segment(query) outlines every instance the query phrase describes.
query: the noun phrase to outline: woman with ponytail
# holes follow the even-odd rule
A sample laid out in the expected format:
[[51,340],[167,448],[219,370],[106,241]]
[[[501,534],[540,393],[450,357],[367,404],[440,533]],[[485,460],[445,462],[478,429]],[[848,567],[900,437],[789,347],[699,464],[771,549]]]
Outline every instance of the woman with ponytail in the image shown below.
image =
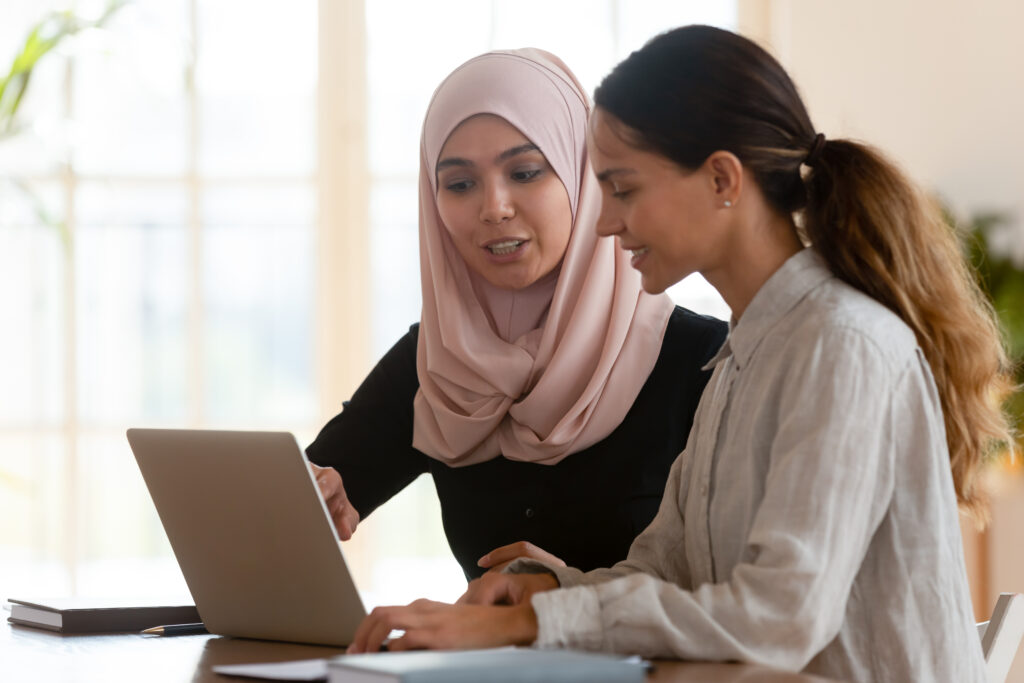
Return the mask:
[[754,43],[727,31],[695,25],[660,35],[615,68],[598,89],[589,127],[591,158],[605,195],[598,231],[630,251],[646,292],[659,292],[692,272],[701,272],[721,293],[733,311],[730,336],[709,364],[715,371],[699,405],[685,451],[674,464],[658,515],[619,564],[587,573],[521,559],[505,573],[476,580],[458,606],[421,602],[375,611],[359,631],[354,650],[373,649],[393,627],[406,632],[392,647],[471,647],[515,643],[606,650],[657,657],[742,661],[856,681],[985,681],[984,664],[973,620],[962,553],[957,504],[977,515],[984,509],[977,474],[987,454],[1011,438],[1000,404],[1012,387],[998,330],[949,229],[907,179],[877,151],[849,140],[829,140],[813,126],[791,80],[777,62]]

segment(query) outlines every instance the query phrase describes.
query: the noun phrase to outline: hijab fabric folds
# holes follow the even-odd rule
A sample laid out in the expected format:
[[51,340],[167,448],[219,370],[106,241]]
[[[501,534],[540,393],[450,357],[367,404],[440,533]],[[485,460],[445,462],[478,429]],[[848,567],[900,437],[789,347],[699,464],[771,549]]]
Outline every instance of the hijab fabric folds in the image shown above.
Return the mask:
[[[490,52],[466,62],[441,83],[432,99],[423,125],[420,166],[420,252],[423,305],[417,352],[418,391],[414,400],[414,448],[451,466],[466,466],[502,456],[512,460],[552,464],[605,438],[621,423],[655,364],[673,305],[667,295],[652,296],[641,291],[639,274],[630,267],[628,256],[610,239],[598,239],[594,227],[600,211],[599,187],[588,163],[585,138],[589,104],[585,92],[560,59],[537,49]],[[458,124],[479,113],[503,117],[541,150],[567,190],[573,217],[572,233],[562,264],[550,275],[519,291],[500,290],[469,270],[452,241],[438,213],[435,168],[443,145]]]

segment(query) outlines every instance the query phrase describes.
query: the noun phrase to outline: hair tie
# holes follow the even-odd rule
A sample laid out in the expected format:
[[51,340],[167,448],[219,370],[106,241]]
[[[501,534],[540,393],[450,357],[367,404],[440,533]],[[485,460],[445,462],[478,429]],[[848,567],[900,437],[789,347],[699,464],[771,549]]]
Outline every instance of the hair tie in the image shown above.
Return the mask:
[[813,166],[817,159],[826,142],[826,136],[822,133],[818,133],[815,137],[809,152],[803,163],[808,166]]

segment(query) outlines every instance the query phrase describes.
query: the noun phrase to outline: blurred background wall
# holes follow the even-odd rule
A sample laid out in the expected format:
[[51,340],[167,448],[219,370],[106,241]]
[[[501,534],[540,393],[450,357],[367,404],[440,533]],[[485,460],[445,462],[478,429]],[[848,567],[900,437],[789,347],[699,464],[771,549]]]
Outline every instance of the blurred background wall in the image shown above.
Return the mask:
[[1016,32],[1024,23],[1024,5],[1012,1],[989,0],[968,5],[950,0],[889,2],[872,0],[850,3],[818,3],[799,0],[740,0],[741,30],[770,48],[791,73],[818,127],[827,134],[861,138],[891,153],[913,177],[964,213],[995,210],[1011,214],[1016,237],[1011,247],[1018,259],[1024,259],[1024,132],[1020,126],[1024,118],[1024,48]]

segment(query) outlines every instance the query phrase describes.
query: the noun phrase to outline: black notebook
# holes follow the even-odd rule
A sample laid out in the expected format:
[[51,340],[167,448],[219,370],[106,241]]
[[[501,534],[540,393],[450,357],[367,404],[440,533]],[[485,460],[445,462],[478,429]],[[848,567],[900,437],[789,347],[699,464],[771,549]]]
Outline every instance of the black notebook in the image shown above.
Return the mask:
[[184,623],[196,623],[202,621],[194,604],[183,604],[179,601],[153,601],[105,599],[71,598],[33,601],[10,599],[11,613],[7,622],[65,633],[87,633],[129,631],[138,631],[155,626]]

